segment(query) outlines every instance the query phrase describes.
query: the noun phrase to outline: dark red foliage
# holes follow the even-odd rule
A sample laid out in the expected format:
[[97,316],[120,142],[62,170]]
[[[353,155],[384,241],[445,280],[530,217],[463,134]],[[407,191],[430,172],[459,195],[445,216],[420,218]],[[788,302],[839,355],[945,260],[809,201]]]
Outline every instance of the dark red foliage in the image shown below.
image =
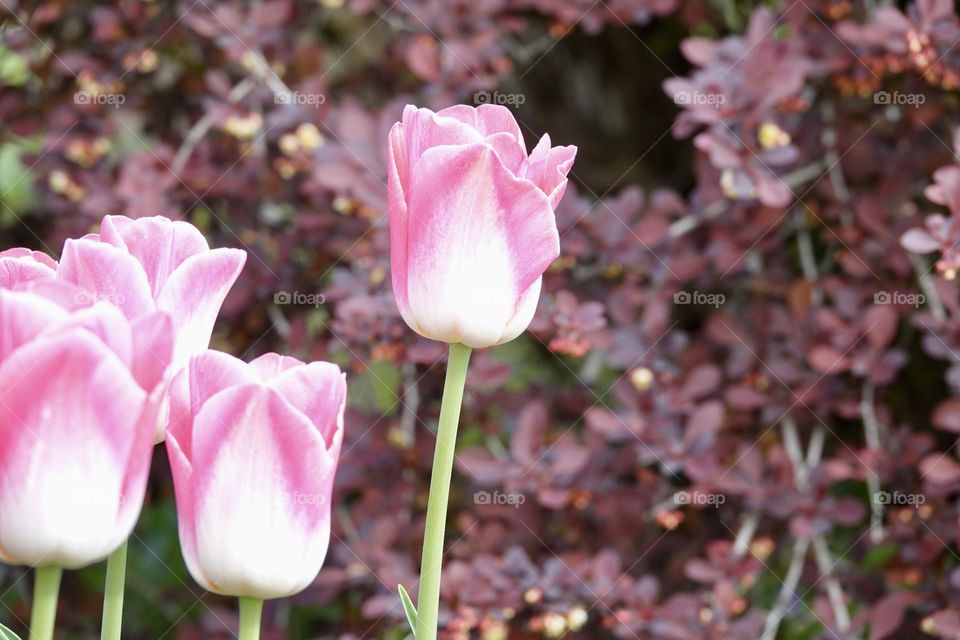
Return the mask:
[[[500,102],[514,110],[529,141],[549,130],[556,144],[577,144],[581,152],[557,215],[563,253],[546,274],[541,305],[528,333],[510,345],[472,356],[450,514],[441,613],[445,639],[616,638],[644,640],[757,640],[777,628],[777,638],[960,638],[957,494],[960,489],[960,296],[954,280],[960,267],[960,103],[960,20],[951,1],[750,3],[685,0],[397,0],[7,2],[0,31],[0,248],[22,245],[56,254],[64,238],[87,233],[106,213],[161,214],[193,221],[215,245],[245,248],[251,257],[225,308],[213,345],[247,358],[267,350],[335,360],[349,372],[351,396],[328,563],[310,590],[266,609],[264,638],[396,638],[405,627],[396,584],[414,594],[446,350],[407,329],[392,300],[385,205],[385,136],[407,101],[437,108],[456,102]],[[147,509],[132,548],[126,638],[229,638],[233,603],[197,593],[176,552],[170,480],[158,455]],[[67,577],[60,616],[66,637],[94,637],[101,574],[95,569]],[[3,574],[1,620],[22,632],[28,599],[15,570]],[[653,145],[631,156],[634,138]]]

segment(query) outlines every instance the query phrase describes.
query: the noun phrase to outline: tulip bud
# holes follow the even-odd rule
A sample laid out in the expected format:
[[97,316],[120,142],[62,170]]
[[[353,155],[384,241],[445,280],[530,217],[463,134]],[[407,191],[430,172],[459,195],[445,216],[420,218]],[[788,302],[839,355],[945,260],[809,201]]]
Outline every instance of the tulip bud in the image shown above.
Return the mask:
[[53,280],[40,279],[23,285],[27,290],[0,289],[0,326],[4,327],[0,343],[0,560],[14,564],[76,568],[104,559],[129,536],[141,508],[150,463],[157,410],[164,390],[162,381],[172,353],[172,323],[167,315],[155,313],[132,322],[110,303],[78,304],[82,292]]
[[[210,249],[205,238],[193,225],[159,216],[133,220],[124,216],[105,216],[101,224],[100,233],[66,241],[57,274],[59,278],[81,286],[95,300],[107,301],[120,308],[127,317],[135,320],[158,310],[168,313],[173,320],[174,352],[169,378],[183,367],[189,357],[208,348],[214,325],[225,297],[236,280],[245,262],[246,252],[234,249]],[[166,408],[162,407],[155,440],[162,441],[166,426]]]
[[193,357],[173,381],[170,396],[171,411],[167,447],[174,479],[181,547],[188,569],[196,581],[208,590],[225,595],[262,599],[289,596],[307,587],[316,576],[324,560],[330,538],[331,492],[341,444],[346,392],[345,377],[334,364],[320,362],[306,363],[269,353],[248,364],[221,352],[208,351]]
[[393,290],[401,315],[413,330],[427,338],[479,348],[508,342],[524,331],[532,319],[540,294],[542,274],[559,254],[559,239],[554,210],[563,195],[577,148],[552,146],[546,134],[528,156],[519,126],[508,109],[499,105],[455,106],[436,113],[408,105],[389,135],[388,206],[390,223]]

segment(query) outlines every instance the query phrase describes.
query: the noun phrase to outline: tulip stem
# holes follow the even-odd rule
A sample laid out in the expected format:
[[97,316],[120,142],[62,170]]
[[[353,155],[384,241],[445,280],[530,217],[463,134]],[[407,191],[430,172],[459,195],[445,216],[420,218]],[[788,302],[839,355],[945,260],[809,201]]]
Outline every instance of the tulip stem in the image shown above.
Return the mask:
[[427,510],[419,589],[416,640],[437,640],[439,600],[445,529],[458,425],[471,349],[461,344],[451,344],[439,420]]
[[239,640],[259,640],[260,635],[261,619],[263,603],[262,599],[247,597],[239,597]]
[[103,614],[101,634],[101,640],[120,640],[121,636],[125,578],[127,559],[128,541],[124,541],[122,545],[108,557],[103,608]]
[[29,640],[53,640],[58,596],[62,572],[61,567],[51,566],[37,567],[35,573],[34,596],[32,606]]

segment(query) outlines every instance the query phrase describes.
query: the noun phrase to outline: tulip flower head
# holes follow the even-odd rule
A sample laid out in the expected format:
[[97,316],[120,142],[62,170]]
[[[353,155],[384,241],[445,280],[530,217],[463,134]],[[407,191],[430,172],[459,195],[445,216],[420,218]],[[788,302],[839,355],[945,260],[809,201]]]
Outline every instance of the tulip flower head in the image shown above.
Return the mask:
[[[77,285],[93,300],[112,302],[129,318],[137,319],[160,310],[169,314],[173,321],[174,351],[168,378],[182,368],[190,356],[201,352],[208,347],[215,322],[223,302],[245,263],[246,252],[234,249],[210,249],[205,238],[193,225],[159,216],[133,220],[124,216],[105,216],[100,227],[100,233],[66,241],[57,271],[58,278]],[[163,440],[167,423],[167,407],[164,403],[158,416],[155,438],[158,442]]]
[[142,505],[165,371],[173,354],[172,320],[162,312],[147,313],[133,322],[110,303],[77,304],[83,292],[48,277],[30,282],[20,281],[18,289],[0,289],[0,455],[0,560],[13,564],[77,568],[103,559],[121,544],[131,532]]
[[173,381],[167,447],[174,479],[181,550],[192,577],[208,590],[225,595],[263,599],[289,596],[305,588],[314,580],[324,561],[330,537],[331,492],[340,449],[346,396],[345,377],[334,364],[319,362],[307,363],[270,353],[248,364],[221,352],[208,351],[193,357]]
[[564,192],[577,148],[571,146],[553,147],[545,134],[528,156],[520,129],[510,110],[499,105],[455,106],[436,112],[408,105],[389,135],[388,201],[393,289],[401,315],[413,330],[427,338],[479,348],[506,343],[521,334],[532,320],[539,298],[542,274],[559,255],[559,238],[554,211]]
[[175,336],[174,369],[180,369],[190,356],[208,348],[214,324],[223,302],[245,263],[246,252],[234,249],[210,249],[203,235],[193,225],[160,216],[132,219],[122,216],[105,216],[100,227],[100,233],[66,241],[57,275],[91,292],[94,299],[111,301],[132,320],[157,310],[166,311],[173,319]]

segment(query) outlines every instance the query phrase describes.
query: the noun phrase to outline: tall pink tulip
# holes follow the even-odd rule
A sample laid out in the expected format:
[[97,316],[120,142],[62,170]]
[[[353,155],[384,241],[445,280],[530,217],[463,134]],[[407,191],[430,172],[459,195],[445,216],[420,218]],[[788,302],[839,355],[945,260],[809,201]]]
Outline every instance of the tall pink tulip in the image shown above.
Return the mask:
[[447,508],[460,410],[471,349],[498,345],[516,338],[531,323],[539,298],[543,273],[559,254],[559,239],[554,210],[563,196],[576,147],[553,147],[545,134],[528,156],[519,125],[507,108],[493,105],[449,107],[437,113],[408,105],[388,136],[388,197],[393,291],[403,319],[420,335],[451,344],[438,426],[425,529],[417,608],[401,585],[398,590],[418,640],[436,640],[438,629],[440,583]]
[[389,135],[388,199],[393,289],[401,315],[412,329],[427,338],[479,348],[501,344],[517,337],[531,322],[539,298],[542,274],[559,254],[559,240],[554,211],[564,192],[576,150],[575,146],[553,147],[545,134],[528,156],[521,131],[509,108],[492,105],[451,107],[437,112],[408,105]]
[[131,322],[115,306],[103,302],[85,306],[76,304],[80,291],[51,279],[39,279],[19,290],[0,289],[0,454],[0,559],[7,563],[75,568],[103,559],[124,542],[134,525],[144,497],[163,376],[172,355],[172,326],[168,315],[154,312]]
[[193,357],[174,380],[171,392],[171,411],[167,445],[175,486],[180,541],[184,559],[193,578],[209,591],[258,600],[287,596],[302,590],[314,580],[324,560],[330,536],[331,492],[341,445],[346,391],[345,377],[334,364],[319,362],[307,363],[270,353],[248,364],[226,354],[210,350]]
[[59,276],[88,290],[94,298],[112,301],[130,318],[135,319],[158,310],[167,312],[173,318],[175,339],[174,368],[181,368],[190,356],[201,352],[208,347],[214,324],[224,299],[239,275],[246,258],[245,251],[233,249],[210,249],[204,236],[191,224],[159,216],[135,219],[119,216],[106,216],[101,223],[100,233],[69,240],[65,243],[58,271]]

